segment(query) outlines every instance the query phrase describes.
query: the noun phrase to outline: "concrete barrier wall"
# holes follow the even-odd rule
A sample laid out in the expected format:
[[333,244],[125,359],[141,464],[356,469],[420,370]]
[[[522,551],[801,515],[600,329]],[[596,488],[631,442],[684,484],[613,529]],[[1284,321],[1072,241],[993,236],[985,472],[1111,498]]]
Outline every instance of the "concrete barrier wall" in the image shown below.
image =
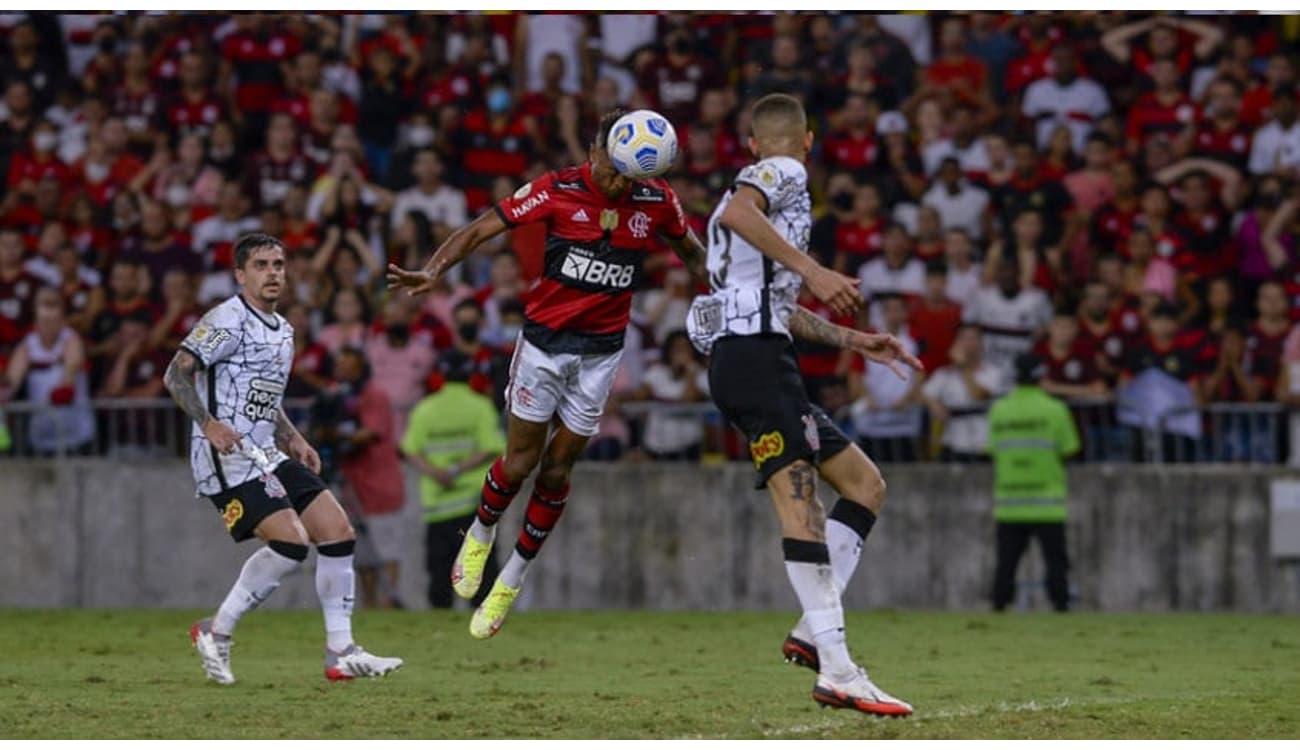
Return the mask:
[[[795,609],[780,556],[779,534],[766,494],[752,490],[752,470],[746,465],[586,464],[575,475],[568,511],[531,572],[521,606],[544,608],[641,608],[669,610]],[[210,607],[219,602],[254,543],[232,544],[212,506],[195,498],[188,468],[182,462],[0,461],[0,607]],[[1073,583],[1082,608],[1120,611],[1217,610],[1300,613],[1300,562],[1270,560],[1268,549],[1268,485],[1280,473],[1241,467],[1182,467],[1093,466],[1072,468],[1069,536]],[[984,608],[994,557],[988,468],[931,465],[887,467],[888,501],[845,598],[847,606],[952,609]],[[425,607],[421,517],[412,491],[404,542],[402,592],[408,606]],[[268,607],[315,607],[313,581],[309,571],[285,582]],[[1034,548],[1020,568],[1031,603],[1042,607],[1041,564]],[[503,522],[498,548],[501,559],[515,539],[526,496],[520,497]],[[834,497],[822,488],[828,507]]]

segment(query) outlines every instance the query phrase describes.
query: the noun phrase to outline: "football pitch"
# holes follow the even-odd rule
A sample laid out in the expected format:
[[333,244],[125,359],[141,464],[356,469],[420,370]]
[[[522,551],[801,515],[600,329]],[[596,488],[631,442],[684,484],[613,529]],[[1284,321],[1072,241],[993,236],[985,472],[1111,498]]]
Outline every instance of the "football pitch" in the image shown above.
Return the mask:
[[812,672],[782,663],[779,648],[793,615],[745,613],[664,614],[629,612],[515,613],[495,639],[476,642],[466,632],[468,613],[358,612],[358,640],[375,654],[403,656],[407,666],[386,679],[329,685],[322,677],[320,614],[312,612],[254,612],[238,631],[232,664],[239,683],[226,688],[205,681],[186,631],[197,613],[173,611],[5,611],[0,615],[0,738],[436,738],[1297,738],[1300,734],[1300,629],[1295,618],[1220,615],[974,614],[893,612],[849,613],[850,644],[882,687],[917,706],[912,719],[881,719],[819,708],[811,701]]

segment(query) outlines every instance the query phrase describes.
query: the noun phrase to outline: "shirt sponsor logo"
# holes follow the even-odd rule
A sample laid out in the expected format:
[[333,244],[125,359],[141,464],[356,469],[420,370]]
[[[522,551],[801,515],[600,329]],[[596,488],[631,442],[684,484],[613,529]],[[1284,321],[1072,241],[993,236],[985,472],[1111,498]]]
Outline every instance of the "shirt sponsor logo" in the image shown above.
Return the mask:
[[518,219],[523,217],[550,199],[547,191],[543,190],[535,195],[520,203],[510,209],[510,214],[512,218]]
[[756,468],[760,468],[767,460],[781,456],[784,452],[785,446],[783,435],[777,430],[763,435],[757,440],[750,443],[751,454]]
[[519,188],[512,196],[516,199],[521,200],[527,197],[531,193],[532,187],[532,183],[526,183]]
[[637,202],[646,202],[661,203],[665,202],[665,195],[661,192],[652,190],[642,186],[638,186],[633,192],[631,196],[632,201]]
[[622,290],[631,286],[636,268],[632,265],[607,262],[595,259],[575,249],[564,258],[561,270],[562,275],[578,281]]
[[279,400],[284,391],[284,385],[275,381],[267,380],[260,378],[253,378],[250,383],[250,387],[246,402],[241,412],[247,418],[254,421],[264,420],[271,421],[278,407]]
[[640,211],[636,211],[629,220],[628,226],[633,236],[638,239],[643,239],[647,237],[650,229],[650,219],[648,215]]

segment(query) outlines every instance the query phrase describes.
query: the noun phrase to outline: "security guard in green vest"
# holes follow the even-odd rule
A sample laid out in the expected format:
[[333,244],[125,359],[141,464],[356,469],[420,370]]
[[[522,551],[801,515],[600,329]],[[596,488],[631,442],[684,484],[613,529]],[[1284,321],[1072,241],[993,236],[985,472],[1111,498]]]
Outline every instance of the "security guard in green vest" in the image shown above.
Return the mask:
[[1039,356],[1025,353],[1015,359],[1017,386],[1007,395],[995,401],[989,413],[989,449],[994,465],[994,515],[997,526],[997,561],[992,596],[994,610],[1003,611],[1014,597],[1016,568],[1032,536],[1037,536],[1047,570],[1047,591],[1056,611],[1068,610],[1067,558],[1065,533],[1067,485],[1063,458],[1079,452],[1080,443],[1073,417],[1065,403],[1043,391],[1039,384],[1046,370]]
[[[428,598],[433,608],[450,608],[454,602],[450,576],[452,565],[479,505],[483,476],[492,460],[505,451],[506,444],[498,411],[491,399],[473,390],[468,383],[475,370],[475,361],[458,349],[452,348],[440,353],[437,368],[446,382],[441,389],[421,400],[413,409],[400,447],[404,456],[421,474],[420,491],[426,525],[426,566],[429,576]],[[494,549],[488,558],[480,591],[473,600],[476,607],[495,580],[498,571]]]

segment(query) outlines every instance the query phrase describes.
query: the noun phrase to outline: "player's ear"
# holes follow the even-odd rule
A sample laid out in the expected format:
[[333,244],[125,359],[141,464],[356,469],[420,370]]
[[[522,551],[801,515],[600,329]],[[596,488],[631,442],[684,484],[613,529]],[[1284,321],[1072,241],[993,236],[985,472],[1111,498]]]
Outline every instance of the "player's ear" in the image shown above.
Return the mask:
[[808,130],[805,135],[804,144],[806,152],[811,152],[814,141],[814,134],[812,130]]
[[759,159],[761,158],[757,140],[752,135],[747,138],[747,146],[754,158]]

